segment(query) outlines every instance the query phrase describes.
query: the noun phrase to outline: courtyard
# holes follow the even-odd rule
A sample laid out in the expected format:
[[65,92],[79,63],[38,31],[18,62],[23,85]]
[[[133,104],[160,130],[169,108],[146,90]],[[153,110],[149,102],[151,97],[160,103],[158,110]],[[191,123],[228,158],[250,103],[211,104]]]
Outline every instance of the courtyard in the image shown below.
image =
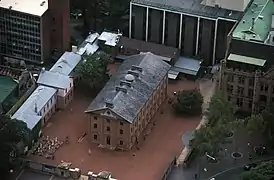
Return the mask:
[[[156,118],[156,125],[149,126],[148,130],[151,131],[147,138],[140,146],[139,150],[134,149],[128,152],[111,151],[99,148],[92,144],[88,140],[88,136],[84,136],[87,130],[88,122],[88,117],[84,112],[92,100],[92,97],[83,95],[76,88],[74,101],[66,108],[66,110],[55,113],[49,121],[44,127],[43,131],[45,136],[56,137],[59,139],[65,139],[67,136],[70,142],[61,146],[54,155],[55,159],[47,159],[42,156],[36,156],[32,155],[28,158],[39,162],[58,165],[61,161],[70,162],[73,166],[81,169],[85,175],[88,171],[99,172],[104,170],[112,173],[114,177],[123,180],[129,179],[133,180],[148,179],[152,180],[161,179],[165,170],[175,156],[178,156],[183,148],[181,137],[186,132],[195,129],[200,120],[200,117],[192,118],[177,117],[173,114],[171,105],[166,102],[161,108],[164,111],[162,115],[159,111],[154,118]],[[170,82],[168,89],[169,96],[172,97],[175,91],[197,88],[199,86],[195,82],[184,80],[178,81]]]

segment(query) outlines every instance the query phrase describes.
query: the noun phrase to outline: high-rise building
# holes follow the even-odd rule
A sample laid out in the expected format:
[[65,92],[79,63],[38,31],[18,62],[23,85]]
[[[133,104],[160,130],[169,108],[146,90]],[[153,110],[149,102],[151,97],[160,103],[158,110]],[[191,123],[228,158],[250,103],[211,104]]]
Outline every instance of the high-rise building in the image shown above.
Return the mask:
[[[60,1],[36,0],[0,0],[0,53],[4,59],[10,62],[18,61],[23,61],[41,64],[51,59],[54,52],[62,52],[69,49],[69,43],[70,39],[68,30],[69,28],[69,0],[62,0],[63,5],[60,5]],[[59,9],[58,14],[56,9]]]
[[141,40],[163,44],[181,49],[182,56],[196,57],[204,60],[204,65],[210,65],[218,63],[225,56],[226,44],[226,38],[229,32],[241,16],[248,5],[250,0],[169,0],[165,1],[157,0],[131,0],[130,7],[129,37]]

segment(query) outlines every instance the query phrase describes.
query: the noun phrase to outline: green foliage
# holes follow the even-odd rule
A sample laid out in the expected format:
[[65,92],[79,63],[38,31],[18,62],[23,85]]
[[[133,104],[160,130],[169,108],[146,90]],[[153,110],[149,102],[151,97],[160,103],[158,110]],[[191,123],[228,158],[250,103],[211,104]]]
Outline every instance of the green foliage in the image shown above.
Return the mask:
[[229,122],[235,120],[234,115],[237,109],[236,108],[233,104],[229,102],[221,92],[216,92],[211,99],[211,101],[210,101],[207,115],[208,119],[210,125],[213,125],[221,120],[223,124],[224,123]]
[[236,107],[234,106],[225,98],[221,92],[216,92],[213,96],[210,102],[209,107],[206,114],[209,122],[207,126],[203,126],[198,130],[195,133],[194,139],[192,140],[191,145],[193,148],[198,149],[201,155],[207,153],[215,157],[217,157],[220,150],[220,145],[225,142],[228,134],[233,131],[234,132],[244,126],[243,121],[236,121],[234,115],[236,111]]
[[176,95],[177,101],[173,106],[176,112],[180,114],[188,115],[192,116],[201,114],[202,110],[203,98],[201,94],[198,90],[194,89],[196,90],[187,90],[178,92],[177,97]]
[[253,115],[245,119],[246,123],[246,129],[248,130],[249,134],[253,134],[258,132],[262,134],[263,133],[264,133],[266,129],[266,125],[262,115],[260,114],[258,115]]
[[[2,174],[6,173],[10,170],[9,169],[13,167],[13,163],[19,155],[18,152],[20,151],[18,148],[18,143],[22,142],[27,141],[28,138],[30,134],[30,130],[27,127],[26,123],[17,120],[13,120],[5,116],[0,116],[0,140],[1,144],[0,149],[0,156],[1,161],[0,166],[0,173]],[[13,154],[12,156],[10,155]]]
[[98,54],[89,55],[83,58],[83,61],[77,66],[76,71],[77,75],[81,78],[80,82],[86,85],[92,89],[93,89],[97,90],[102,88],[107,81],[108,81],[109,77],[107,73],[108,71],[107,67],[109,59],[109,56],[104,53],[96,53]]
[[249,171],[243,172],[240,176],[242,180],[272,180],[270,179],[274,177],[274,161],[272,160],[270,161],[262,162],[260,165],[254,168],[253,168]]

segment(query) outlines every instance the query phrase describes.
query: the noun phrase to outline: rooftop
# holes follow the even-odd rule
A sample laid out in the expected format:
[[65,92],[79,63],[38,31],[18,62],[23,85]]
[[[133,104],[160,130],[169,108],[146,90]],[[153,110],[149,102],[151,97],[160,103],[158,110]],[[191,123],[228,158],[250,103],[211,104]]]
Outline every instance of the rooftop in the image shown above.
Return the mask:
[[46,104],[53,96],[56,92],[57,90],[53,88],[44,86],[38,86],[35,90],[30,96],[23,104],[15,113],[12,117],[12,119],[16,119],[24,121],[27,124],[28,128],[32,129],[39,121],[42,118],[38,114],[44,107]]
[[165,10],[169,10],[174,11],[181,13],[191,14],[193,15],[206,17],[213,18],[217,19],[218,17],[231,19],[233,20],[237,20],[241,17],[242,13],[243,12],[229,10],[227,9],[220,8],[208,6],[206,6],[202,4],[202,0],[131,0],[132,3],[140,4],[146,6],[158,8]]
[[97,33],[92,33],[94,34],[90,34],[79,47],[76,53],[80,55],[82,55],[86,53],[87,54],[92,54],[96,52],[99,48],[98,44],[97,39],[99,36],[99,34]]
[[0,103],[1,103],[13,92],[16,87],[17,87],[18,83],[11,78],[12,77],[6,76],[1,76],[0,74]]
[[0,0],[0,7],[5,9],[9,9],[20,12],[37,16],[41,16],[47,11],[48,7],[48,0]]
[[112,46],[112,47],[116,46],[119,41],[120,36],[122,36],[122,34],[118,33],[107,32],[105,31],[103,32],[102,32],[100,36],[99,35],[98,40],[103,41],[105,41],[105,45]]
[[263,42],[266,40],[271,29],[272,20],[272,16],[274,13],[274,1],[270,0],[254,0],[250,6],[249,6],[240,22],[238,23],[236,27],[232,33],[232,37],[247,41],[252,40],[256,41]]
[[73,70],[74,70],[77,65],[81,60],[81,55],[71,52],[65,52],[54,65],[50,70],[50,72],[58,72],[64,75],[70,75]]
[[68,88],[69,87],[71,82],[70,77],[62,74],[58,72],[54,72],[46,71],[42,70],[37,81],[38,84],[47,86],[55,88],[64,89]]
[[165,58],[167,58],[166,60],[167,62],[168,60],[167,59],[170,59],[176,58],[179,52],[180,51],[176,48],[154,43],[142,41],[140,40],[132,39],[122,36],[120,39],[119,43],[119,47],[122,48],[122,47],[126,49],[133,49],[137,51],[138,52],[150,52],[156,55],[161,56]]
[[[88,113],[98,111],[96,110],[108,109],[121,117],[126,121],[132,124],[139,112],[139,111],[145,104],[150,97],[161,81],[165,76],[170,68],[170,66],[157,56],[156,56],[151,53],[142,53],[140,54],[131,56],[123,62],[116,73],[111,78],[105,86],[100,92],[90,105],[86,111]],[[106,103],[111,103],[113,106],[110,108],[106,106]],[[137,77],[136,72],[138,75]]]

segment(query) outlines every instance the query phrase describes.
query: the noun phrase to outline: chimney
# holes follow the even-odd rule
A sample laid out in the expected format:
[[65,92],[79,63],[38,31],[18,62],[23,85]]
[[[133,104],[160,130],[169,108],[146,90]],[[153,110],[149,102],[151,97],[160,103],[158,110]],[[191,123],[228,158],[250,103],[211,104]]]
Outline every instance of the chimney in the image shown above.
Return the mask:
[[35,113],[38,113],[38,110],[37,103],[35,103],[34,110]]
[[126,86],[131,87],[131,82],[127,81],[125,81],[121,80],[120,82],[120,86]]
[[140,72],[142,72],[143,69],[139,66],[133,65],[132,64],[131,70],[135,71],[136,70]]
[[113,108],[114,107],[113,100],[109,99],[105,99],[105,101],[106,107],[111,108]]
[[139,73],[135,71],[131,70],[128,70],[128,74],[130,74],[136,77],[139,77]]
[[127,89],[123,87],[119,86],[117,86],[116,89],[116,91],[120,91],[124,93],[127,93]]

